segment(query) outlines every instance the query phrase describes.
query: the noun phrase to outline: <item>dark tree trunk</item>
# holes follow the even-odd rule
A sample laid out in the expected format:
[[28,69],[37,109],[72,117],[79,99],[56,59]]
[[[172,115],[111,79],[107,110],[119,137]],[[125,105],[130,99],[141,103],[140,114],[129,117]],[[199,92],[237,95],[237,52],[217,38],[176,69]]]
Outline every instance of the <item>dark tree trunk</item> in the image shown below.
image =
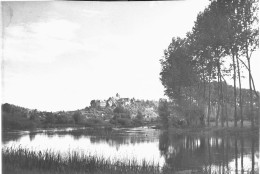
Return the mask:
[[252,82],[251,71],[250,60],[248,56],[248,52],[247,54],[248,66],[249,70],[248,68],[249,74],[249,83],[250,97],[250,112],[251,124],[251,128],[254,128],[254,120],[253,105],[253,98],[252,89],[252,85],[251,80]]
[[235,56],[233,52],[232,53],[233,67],[234,74],[233,78],[234,82],[234,126],[237,127],[237,111],[236,98],[237,94],[236,93],[236,71]]
[[250,171],[254,174],[255,166],[255,142],[254,137],[252,137],[252,141],[251,152],[252,166],[252,171]]
[[216,122],[216,126],[218,126],[219,117],[220,107],[220,102],[221,98],[220,93],[220,77],[221,79],[220,74],[220,66],[219,61],[217,65],[218,73],[218,103],[217,107]]
[[228,98],[228,87],[226,81],[225,83],[225,115],[226,123],[226,127],[228,127],[228,112],[227,108]]
[[241,138],[241,173],[244,173],[244,166],[243,162],[244,150],[244,141],[242,136]]
[[211,108],[211,84],[209,79],[209,87],[208,100],[208,109],[207,122],[208,127],[210,124],[210,116],[211,110],[210,112]]
[[237,139],[235,136],[235,173],[237,174],[238,172],[238,148],[237,143]]
[[223,89],[222,78],[220,78],[220,83],[221,87],[220,85],[221,95],[221,127],[224,127],[224,115],[223,117],[224,113],[223,114],[224,111],[224,105],[223,101],[224,103],[223,98]]
[[241,81],[240,68],[238,59],[238,55],[236,53],[236,57],[237,63],[238,73],[239,87],[239,100],[240,114],[241,123],[241,127],[243,127],[243,109],[242,96],[241,85]]

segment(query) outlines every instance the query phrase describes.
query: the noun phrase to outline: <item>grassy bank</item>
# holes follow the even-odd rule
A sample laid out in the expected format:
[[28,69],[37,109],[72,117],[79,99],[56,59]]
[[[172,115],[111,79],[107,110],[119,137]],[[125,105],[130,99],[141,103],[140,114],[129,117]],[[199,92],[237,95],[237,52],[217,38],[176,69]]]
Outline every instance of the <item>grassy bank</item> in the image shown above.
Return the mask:
[[180,128],[173,128],[175,127],[170,128],[167,130],[170,134],[185,135],[218,135],[237,136],[245,136],[251,134],[249,135],[254,135],[258,136],[259,134],[259,126],[257,125],[252,129],[249,122],[245,122],[243,128],[239,127],[241,126],[239,125],[236,127],[234,127],[233,122],[230,122],[228,128],[226,125],[223,127],[220,126],[222,125],[216,126],[215,127],[215,123],[211,123],[211,124],[208,128],[207,126],[203,127],[199,126]]
[[[63,158],[61,154],[52,152],[53,151],[37,152],[31,151],[27,149],[17,148],[19,149],[7,148],[3,148],[2,151],[2,158],[3,174],[90,174],[88,173],[95,174],[168,174],[172,173],[177,174],[205,174],[209,172],[196,169],[192,170],[175,171],[167,166],[159,167],[159,164],[149,163],[144,160],[140,166],[136,160],[114,161],[107,159],[76,153],[78,152],[72,152],[68,153],[67,157]],[[217,174],[217,172],[212,172],[209,174]],[[251,172],[244,172],[245,174]],[[229,172],[225,173],[228,174]]]
[[122,162],[118,161],[113,161],[108,159],[100,158],[93,156],[89,156],[75,152],[69,152],[66,158],[63,158],[60,153],[55,153],[50,151],[40,152],[36,152],[25,149],[20,148],[16,149],[8,148],[2,149],[3,159],[3,173],[38,173],[79,173],[77,174],[86,173],[159,173],[159,166],[154,164],[150,164],[144,160],[142,165],[138,165],[136,160],[130,160]]

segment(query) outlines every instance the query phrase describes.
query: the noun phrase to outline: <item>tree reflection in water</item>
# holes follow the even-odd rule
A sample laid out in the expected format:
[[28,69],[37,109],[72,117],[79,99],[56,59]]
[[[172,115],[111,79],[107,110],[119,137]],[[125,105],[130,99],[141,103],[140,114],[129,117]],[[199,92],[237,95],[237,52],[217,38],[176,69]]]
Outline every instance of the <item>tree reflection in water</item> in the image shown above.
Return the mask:
[[244,149],[244,142],[243,138],[240,138],[241,146],[241,174],[245,173],[244,172],[244,168],[243,165],[244,167],[243,163]]
[[[203,136],[195,136],[173,135],[166,132],[161,132],[156,130],[144,129],[142,131],[129,129],[124,130],[118,130],[107,132],[98,132],[90,130],[60,131],[55,131],[27,132],[26,134],[23,132],[15,134],[13,133],[4,134],[3,139],[3,144],[9,147],[13,145],[21,145],[25,146],[29,145],[34,148],[40,146],[44,149],[49,148],[57,148],[52,142],[58,142],[65,143],[64,139],[71,141],[66,144],[76,149],[81,149],[88,153],[99,151],[101,156],[105,153],[107,157],[114,155],[116,159],[119,155],[124,156],[137,157],[141,160],[155,160],[160,162],[160,166],[165,165],[170,171],[191,170],[206,171],[206,173],[227,173],[231,171],[231,173],[248,173],[249,170],[252,174],[259,170],[258,165],[259,149],[258,135],[245,135],[229,136],[225,135]],[[109,148],[114,152],[110,153],[100,150],[100,147]],[[46,146],[39,142],[43,139],[49,142]],[[62,148],[66,151],[67,145]],[[146,149],[153,148],[152,152]],[[146,147],[148,143],[150,147]],[[144,150],[148,151],[145,154]]]
[[[255,140],[253,137],[251,140],[252,149],[251,147],[251,154],[252,158],[251,156],[252,160],[252,173],[254,173],[255,169],[254,171],[255,167]],[[258,145],[257,147],[259,147]]]
[[205,171],[208,173],[224,173],[229,172],[242,173],[249,171],[253,173],[259,170],[255,163],[256,154],[259,154],[259,148],[256,148],[256,142],[257,136],[237,136],[229,137],[221,135],[208,137],[209,136],[182,136],[178,135],[174,136],[170,135],[166,132],[163,132],[159,137],[159,148],[161,155],[165,158],[166,166],[174,171],[187,170],[194,170]]
[[235,173],[237,174],[238,172],[238,152],[237,143],[237,139],[235,139]]

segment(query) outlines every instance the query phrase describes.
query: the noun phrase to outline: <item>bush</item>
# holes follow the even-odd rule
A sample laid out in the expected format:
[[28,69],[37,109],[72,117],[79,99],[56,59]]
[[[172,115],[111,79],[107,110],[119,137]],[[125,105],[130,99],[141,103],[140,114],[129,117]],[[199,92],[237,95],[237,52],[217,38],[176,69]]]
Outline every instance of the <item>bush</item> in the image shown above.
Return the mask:
[[84,122],[84,118],[82,114],[79,112],[75,112],[72,117],[73,117],[75,124],[79,124]]
[[136,126],[142,126],[144,122],[144,116],[139,110],[136,117],[136,118],[133,119],[133,124]]
[[57,119],[52,113],[48,112],[49,113],[45,113],[45,118],[44,123],[47,124],[55,124],[57,121]]
[[59,124],[74,124],[75,122],[75,121],[71,116],[64,114],[58,114],[60,115],[56,115],[56,120],[57,118],[56,123]]
[[168,100],[164,100],[160,99],[159,104],[159,106],[158,110],[161,123],[166,130],[169,126],[169,119],[170,115],[169,104],[167,101]]
[[115,119],[120,118],[126,118],[130,119],[130,111],[121,106],[117,106],[119,107],[116,107],[113,111]]
[[10,114],[10,113],[3,112],[2,115],[2,123],[3,129],[15,129],[19,130],[26,129],[34,129],[36,127],[37,123],[24,117],[17,113],[18,114],[14,113]]
[[85,126],[90,127],[95,127],[99,126],[102,127],[100,126],[109,127],[112,125],[110,125],[106,122],[103,120],[99,118],[90,118],[86,120],[85,125]]
[[125,126],[130,126],[131,124],[131,119],[123,118],[119,118],[117,121],[120,125]]

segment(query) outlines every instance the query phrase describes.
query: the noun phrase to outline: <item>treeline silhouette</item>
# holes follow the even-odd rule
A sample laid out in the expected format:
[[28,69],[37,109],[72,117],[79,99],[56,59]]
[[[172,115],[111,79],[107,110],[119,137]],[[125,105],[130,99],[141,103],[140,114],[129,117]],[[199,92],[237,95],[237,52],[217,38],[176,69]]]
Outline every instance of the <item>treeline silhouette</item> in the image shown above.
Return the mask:
[[[252,74],[251,62],[252,54],[259,46],[258,9],[258,1],[254,0],[239,0],[235,1],[225,0],[213,0],[204,11],[198,14],[197,19],[191,32],[188,32],[185,38],[173,38],[169,46],[164,52],[164,57],[160,60],[162,69],[160,75],[160,79],[165,89],[165,94],[169,97],[176,108],[175,110],[179,115],[183,115],[188,120],[193,118],[192,113],[196,112],[201,113],[204,123],[210,126],[212,107],[216,107],[216,112],[215,116],[216,126],[220,121],[222,128],[228,119],[229,115],[227,110],[229,106],[233,108],[232,115],[235,128],[240,120],[242,128],[244,119],[250,118],[252,128],[257,121],[259,114],[259,92],[256,91]],[[248,83],[249,89],[242,89],[241,85],[245,71],[248,78]],[[227,83],[228,76],[233,78],[233,90]]]

